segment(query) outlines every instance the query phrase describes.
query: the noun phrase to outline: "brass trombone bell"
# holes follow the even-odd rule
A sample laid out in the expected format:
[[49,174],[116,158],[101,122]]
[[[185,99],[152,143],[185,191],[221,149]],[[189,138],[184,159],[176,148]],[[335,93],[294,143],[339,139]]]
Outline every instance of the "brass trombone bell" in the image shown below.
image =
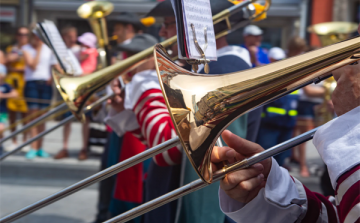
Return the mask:
[[113,11],[114,7],[112,3],[111,2],[103,1],[93,1],[82,4],[77,10],[77,13],[79,17],[86,19],[91,19],[89,18],[96,19],[102,18],[108,15]]
[[[184,149],[189,159],[200,178],[210,184],[214,178],[210,160],[212,149],[218,137],[235,119],[257,107],[283,96],[299,88],[328,77],[332,70],[354,62],[360,59],[360,37],[355,38],[268,65],[240,72],[218,75],[209,75],[193,73],[182,68],[172,61],[162,46],[158,44],[155,48],[154,53],[156,68],[159,80],[165,100],[173,122]],[[233,166],[224,167],[225,173],[237,167]]]
[[321,42],[322,46],[327,46],[348,39],[350,34],[356,31],[358,27],[358,24],[350,22],[327,22],[325,23],[321,23],[310,26],[308,29],[309,32],[312,33],[316,34],[319,38]]

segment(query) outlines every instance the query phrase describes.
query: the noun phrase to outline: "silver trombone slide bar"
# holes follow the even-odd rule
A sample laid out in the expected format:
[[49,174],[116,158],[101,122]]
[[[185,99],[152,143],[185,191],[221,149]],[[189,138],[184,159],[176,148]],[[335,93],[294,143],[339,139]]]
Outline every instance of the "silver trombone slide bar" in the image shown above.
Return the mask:
[[80,181],[62,190],[39,201],[30,205],[11,214],[0,219],[0,223],[6,223],[14,221],[33,212],[54,202],[70,195],[97,182],[101,181],[122,171],[133,166],[142,162],[175,146],[180,143],[179,137],[174,138],[169,140],[132,157],[121,162]]
[[[203,188],[209,184],[199,179],[188,184],[152,200],[128,211],[109,220],[104,222],[105,223],[126,222],[131,220],[161,206],[186,195],[193,192]],[[300,144],[312,139],[314,135],[318,128],[316,128],[273,147],[270,148],[262,152],[238,162],[237,163],[238,165],[231,164],[235,167],[233,168],[227,168],[226,171],[222,170],[217,171],[214,175],[213,182],[219,181],[227,174],[234,171],[246,168],[254,164],[262,161],[272,156],[276,155],[289,149]]]
[[[0,156],[0,162],[6,158],[7,157],[15,153],[25,146],[35,141],[49,133],[55,130],[61,126],[75,119],[75,115],[71,115],[60,122],[56,125],[47,130],[42,132],[36,136],[28,140],[22,144],[18,146],[14,149]],[[108,95],[104,96],[92,104],[88,106],[84,109],[85,111],[86,112],[90,110],[92,109],[90,108],[96,107],[105,101],[113,96],[113,94]],[[42,115],[40,118],[43,117]],[[66,105],[65,102],[64,105]],[[59,107],[63,105],[58,106]]]
[[66,103],[63,103],[47,112],[34,120],[30,122],[21,128],[13,132],[9,135],[1,139],[0,140],[0,145],[7,140],[29,129],[44,119],[50,116],[67,107]]

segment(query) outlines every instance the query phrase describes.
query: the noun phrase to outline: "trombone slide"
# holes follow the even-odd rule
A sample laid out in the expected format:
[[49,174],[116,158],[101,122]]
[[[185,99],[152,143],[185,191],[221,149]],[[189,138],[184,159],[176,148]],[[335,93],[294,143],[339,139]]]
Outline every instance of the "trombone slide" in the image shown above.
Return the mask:
[[[105,223],[126,222],[165,204],[205,187],[209,184],[200,179],[198,179],[188,184],[150,201],[132,209],[105,222]],[[294,147],[302,143],[312,139],[314,135],[318,128],[312,130],[282,143],[241,161],[237,162],[232,166],[228,168],[226,166],[221,170],[217,171],[214,175],[213,180],[215,182],[221,180],[227,174],[234,171],[246,168],[256,163],[260,162],[264,160]]]

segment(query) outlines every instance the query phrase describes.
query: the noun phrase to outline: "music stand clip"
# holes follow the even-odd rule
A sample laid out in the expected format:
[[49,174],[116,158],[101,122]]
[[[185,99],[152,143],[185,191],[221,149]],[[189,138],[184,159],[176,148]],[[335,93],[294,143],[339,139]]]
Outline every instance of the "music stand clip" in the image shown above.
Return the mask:
[[204,64],[204,69],[205,73],[209,74],[209,67],[208,63],[211,61],[207,59],[204,52],[206,51],[208,45],[207,38],[207,27],[204,28],[204,35],[205,43],[203,47],[204,48],[201,48],[197,40],[196,35],[195,28],[194,24],[191,23],[191,26],[193,34],[193,38],[195,46],[200,55],[201,55],[202,59],[188,59],[186,60],[188,64],[192,65],[192,68],[194,72],[197,72],[198,70],[198,65],[200,64]]

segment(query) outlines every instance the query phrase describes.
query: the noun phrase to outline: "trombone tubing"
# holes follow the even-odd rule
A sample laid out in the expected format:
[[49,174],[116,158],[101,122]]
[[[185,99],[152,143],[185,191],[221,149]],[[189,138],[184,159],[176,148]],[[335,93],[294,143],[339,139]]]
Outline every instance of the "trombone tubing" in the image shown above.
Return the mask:
[[66,108],[67,107],[66,103],[64,103],[52,109],[46,113],[35,119],[24,126],[22,126],[24,127],[13,132],[9,135],[0,140],[0,144],[1,144],[5,141],[27,130],[35,125],[42,120],[56,113],[61,110]]
[[[152,200],[146,203],[132,209],[109,220],[104,222],[105,223],[126,222],[168,203],[179,198],[208,186],[209,184],[200,179],[198,179],[190,183],[168,193]],[[300,144],[312,139],[315,133],[319,127],[318,127],[282,143],[268,149],[262,152],[238,162],[239,164],[234,168],[225,170],[225,168],[216,172],[214,175],[213,182],[219,181],[227,174],[234,171],[247,168],[252,165],[259,162],[292,148]]]
[[[181,143],[178,137],[174,138],[156,146],[149,149],[143,152],[112,166],[68,187],[56,193],[41,200],[26,207],[11,214],[0,219],[0,223],[6,223],[14,221],[37,210],[78,191],[93,184],[105,179],[118,173],[137,164],[142,162],[175,146]],[[75,116],[70,116],[73,118]]]
[[[10,155],[15,153],[25,146],[33,142],[51,132],[55,130],[61,126],[75,119],[75,115],[71,115],[60,122],[56,125],[47,130],[42,132],[36,136],[28,140],[14,149],[0,156],[0,162]],[[64,103],[56,108],[42,116],[30,123],[29,124],[35,125],[36,123],[41,121],[43,119],[64,108],[64,104],[66,108],[66,104]],[[88,111],[97,106],[108,99],[114,95],[112,94],[103,97],[99,99],[99,100],[88,106],[83,110]],[[28,127],[29,128],[32,126]]]
[[[41,200],[1,219],[0,218],[0,223],[5,222],[11,222],[21,217],[31,213],[60,199],[72,194],[81,189],[91,185],[97,182],[107,178],[143,161],[171,148],[181,143],[178,136],[176,137],[156,146],[151,148],[124,161],[102,171],[79,182],[60,191],[59,192]],[[307,134],[311,134],[315,133],[315,129],[301,135],[285,142],[292,142],[296,140],[297,144],[291,146],[287,149],[291,148],[308,140],[312,139],[312,135],[306,139],[304,138]],[[275,148],[284,145],[283,143],[276,146],[266,150],[266,154],[269,154],[276,149],[277,152],[269,156],[271,156],[280,153],[286,149],[279,151]],[[323,80],[332,76],[332,73],[322,77],[315,78],[314,83],[317,83]],[[313,80],[310,81],[296,87],[296,89],[301,88],[309,84],[313,83]],[[241,167],[234,165],[228,170],[237,169]],[[162,204],[162,205],[167,203],[173,200],[179,198],[177,197]],[[66,123],[59,123],[56,128],[60,126]],[[264,104],[266,104],[280,97],[280,96],[268,102]],[[240,165],[247,160],[251,159],[249,158],[241,162]],[[248,164],[248,166],[257,163],[252,161],[252,164]],[[261,153],[254,156],[254,157],[263,154]],[[102,175],[101,179],[96,177]],[[200,179],[193,182],[201,181]],[[104,97],[110,97],[114,95],[112,95]],[[133,159],[135,163],[131,163]],[[98,101],[93,104],[99,103]],[[3,159],[1,156],[0,160]],[[119,167],[121,169],[116,169]],[[114,173],[114,168],[116,170]],[[89,106],[86,108],[89,109]],[[20,148],[16,148],[17,150]],[[151,153],[151,155],[147,154]],[[181,195],[183,196],[187,194]],[[94,107],[93,105],[90,106]],[[9,152],[12,153],[13,151]]]

